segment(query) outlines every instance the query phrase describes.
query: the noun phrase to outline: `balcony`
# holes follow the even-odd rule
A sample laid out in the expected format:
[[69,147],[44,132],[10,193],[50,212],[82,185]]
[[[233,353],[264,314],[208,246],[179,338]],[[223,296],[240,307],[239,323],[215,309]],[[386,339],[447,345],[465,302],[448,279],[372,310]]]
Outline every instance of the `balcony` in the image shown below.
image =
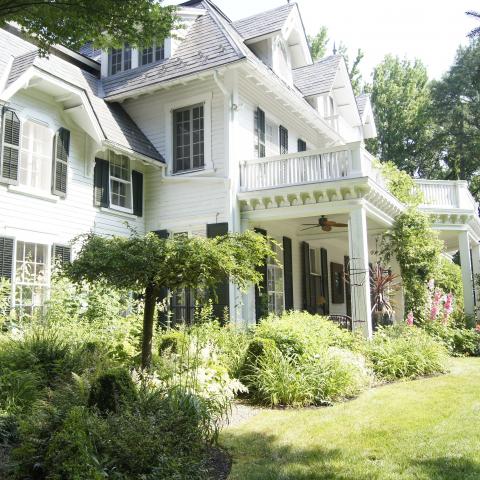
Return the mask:
[[357,143],[344,146],[315,150],[252,160],[242,162],[240,166],[240,191],[245,192],[325,182],[363,177],[371,177],[384,187],[384,182],[378,170],[374,167],[373,157]]
[[478,213],[478,203],[475,201],[468,188],[468,183],[464,181],[432,180],[426,180],[420,179],[415,181],[416,185],[423,194],[424,202],[420,207],[427,211],[432,209],[439,210],[457,210],[468,211]]

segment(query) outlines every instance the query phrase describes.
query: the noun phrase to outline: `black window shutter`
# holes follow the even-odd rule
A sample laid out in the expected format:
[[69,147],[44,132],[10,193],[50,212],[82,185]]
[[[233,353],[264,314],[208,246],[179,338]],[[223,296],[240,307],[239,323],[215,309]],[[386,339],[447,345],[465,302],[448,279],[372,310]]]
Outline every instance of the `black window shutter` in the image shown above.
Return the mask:
[[328,269],[328,260],[327,251],[324,247],[320,249],[321,259],[321,276],[323,295],[325,299],[325,302],[323,306],[323,313],[328,316],[329,312],[329,292]]
[[13,264],[13,257],[14,241],[12,238],[0,237],[0,277],[8,280],[12,280]]
[[109,162],[103,159],[95,158],[94,177],[94,205],[102,207],[109,207]]
[[71,262],[71,247],[62,245],[54,245],[53,248],[53,257],[55,264],[60,264],[58,265],[62,266]]
[[[255,286],[255,316],[257,323],[261,319],[268,314],[268,309],[267,274],[267,264],[265,260],[265,263],[257,268],[257,270],[262,276],[262,280],[258,286]],[[255,232],[264,236],[267,236],[267,231],[263,229],[259,228],[255,228]]]
[[20,121],[16,113],[11,110],[4,108],[2,112],[2,142],[0,167],[0,178],[2,182],[12,184],[18,184],[20,138]]
[[310,269],[310,245],[306,242],[302,242],[301,246],[302,260],[302,282],[303,304],[303,309],[311,313],[312,308],[311,301],[311,292]]
[[280,125],[279,128],[280,151],[280,155],[287,154],[288,154],[288,130],[284,127]]
[[62,127],[57,132],[54,138],[53,159],[53,170],[52,193],[58,196],[65,197],[67,190],[68,156],[69,158],[70,140],[70,131]]
[[263,158],[266,154],[265,145],[265,133],[266,129],[265,120],[265,113],[261,108],[257,108],[255,112],[255,129],[256,145],[255,145],[257,152],[259,158]]
[[[227,277],[221,279],[221,280],[217,286],[215,294],[216,299],[214,300],[213,307],[213,315],[221,321],[224,321],[225,309],[229,309],[230,300],[229,283],[229,278]],[[222,222],[224,223],[207,224],[207,238],[214,238],[228,234],[228,222]]]
[[297,151],[299,152],[303,152],[307,150],[307,146],[305,141],[299,138],[297,141]]
[[284,284],[284,290],[285,310],[292,310],[294,305],[293,296],[293,278],[292,255],[292,240],[287,237],[283,237],[283,262]]
[[132,186],[133,208],[133,214],[142,217],[143,215],[143,173],[133,170],[132,171]]

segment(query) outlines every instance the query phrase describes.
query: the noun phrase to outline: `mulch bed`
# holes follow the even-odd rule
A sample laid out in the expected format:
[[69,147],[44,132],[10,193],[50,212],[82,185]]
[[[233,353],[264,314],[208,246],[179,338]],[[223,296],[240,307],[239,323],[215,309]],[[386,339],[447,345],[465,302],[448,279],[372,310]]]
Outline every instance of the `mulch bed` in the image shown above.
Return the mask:
[[210,480],[227,480],[231,470],[232,462],[230,455],[224,450],[218,447],[210,447],[208,454],[209,454],[209,458],[207,462],[207,467],[209,474]]

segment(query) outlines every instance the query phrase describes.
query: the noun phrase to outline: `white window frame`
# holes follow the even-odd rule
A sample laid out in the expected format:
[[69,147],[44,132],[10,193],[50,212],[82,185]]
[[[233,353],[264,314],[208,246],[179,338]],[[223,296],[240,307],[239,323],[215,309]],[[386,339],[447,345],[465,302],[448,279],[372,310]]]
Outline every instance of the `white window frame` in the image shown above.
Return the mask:
[[[44,195],[51,193],[52,183],[53,155],[53,143],[55,132],[51,129],[49,125],[44,122],[28,117],[22,119],[19,115],[20,125],[20,137],[19,154],[18,177],[18,185],[19,189],[34,193],[40,193]],[[23,154],[27,153],[30,159],[33,155],[33,150],[31,148],[35,142],[35,136],[30,141],[32,142],[28,150],[24,145],[23,139],[26,122],[38,125],[47,129],[49,134],[49,139],[48,143],[49,147],[49,151],[45,158],[45,162],[50,167],[48,179],[49,179],[49,185],[45,188],[39,188],[31,186],[31,184],[26,184],[21,182],[21,173],[23,161]],[[31,171],[29,175],[31,176]]]
[[[267,295],[268,313],[273,313],[277,315],[281,314],[285,309],[285,290],[283,270],[282,265],[275,262],[273,258],[269,257],[266,262],[267,272],[267,276],[266,281],[267,289],[266,293]],[[278,259],[280,256],[280,251],[278,247],[272,246]],[[270,301],[273,296],[273,303]],[[271,287],[273,284],[273,290]]]
[[[188,97],[182,101],[173,102],[165,105],[164,109],[165,127],[165,143],[167,155],[168,175],[199,175],[213,172],[212,151],[212,101],[213,93],[209,92],[205,94]],[[173,140],[174,130],[173,128],[174,120],[173,112],[176,110],[203,103],[204,109],[204,167],[199,169],[174,172],[174,138]],[[223,120],[223,109],[222,111],[222,122]]]
[[[14,260],[11,283],[12,285],[12,306],[17,311],[21,310],[22,306],[17,304],[17,288],[19,287],[38,286],[45,289],[44,301],[49,298],[51,285],[51,244],[38,242],[35,239],[31,240],[16,238],[14,242],[13,256]],[[19,245],[20,243],[27,244],[31,244],[35,245],[35,252],[39,246],[44,249],[44,257],[45,279],[44,283],[31,283],[17,280],[17,264],[18,262],[17,257]],[[32,314],[35,308],[44,308],[44,302],[40,305],[32,305]],[[23,261],[25,261],[25,256],[23,253]]]
[[[130,54],[130,67],[125,69],[125,59],[126,45],[124,44],[121,49],[117,48],[116,49],[110,48],[107,55],[108,61],[108,75],[114,75],[123,72],[131,70],[134,66],[133,58],[134,58],[135,51],[132,47],[128,47]],[[120,64],[121,68],[114,73],[112,73],[112,62],[113,50],[121,51],[121,60]]]
[[[149,65],[165,60],[166,57],[165,52],[165,41],[162,42],[162,46],[160,47],[157,45],[157,41],[154,41],[152,45],[144,48],[139,48],[138,51],[138,66],[142,66]],[[143,51],[150,48],[152,49],[152,61],[147,62],[143,64]],[[161,48],[162,52],[163,52],[160,59],[156,58],[156,48]]]
[[[113,152],[109,151],[108,159],[109,165],[109,204],[111,209],[116,210],[127,213],[133,213],[133,203],[132,180],[132,171],[129,157],[125,155],[120,155]],[[115,205],[112,200],[113,196],[113,187],[112,189],[113,182],[121,183],[127,185],[128,198],[130,207],[123,207],[119,205]],[[116,157],[117,157],[126,159],[127,163],[128,179],[119,178],[112,175],[112,160]]]

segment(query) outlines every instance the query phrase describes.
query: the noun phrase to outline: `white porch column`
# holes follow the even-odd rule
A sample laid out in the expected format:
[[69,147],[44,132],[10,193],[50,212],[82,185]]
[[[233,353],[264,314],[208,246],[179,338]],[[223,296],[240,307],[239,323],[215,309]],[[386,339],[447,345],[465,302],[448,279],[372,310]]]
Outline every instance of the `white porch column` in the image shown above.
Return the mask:
[[352,310],[353,329],[362,329],[366,337],[370,338],[372,334],[371,304],[370,295],[369,267],[368,254],[368,242],[365,207],[359,206],[350,211],[349,226],[348,230],[349,238],[350,274]]
[[459,233],[459,248],[464,295],[464,310],[466,314],[473,315],[474,311],[474,298],[473,293],[472,270],[470,251],[470,246],[469,235],[467,231],[463,231]]
[[[480,244],[475,241],[471,247],[472,270],[474,281],[480,273]],[[477,286],[475,286],[475,307],[477,307],[477,317],[480,315],[480,311],[478,309],[480,306],[480,288]]]

